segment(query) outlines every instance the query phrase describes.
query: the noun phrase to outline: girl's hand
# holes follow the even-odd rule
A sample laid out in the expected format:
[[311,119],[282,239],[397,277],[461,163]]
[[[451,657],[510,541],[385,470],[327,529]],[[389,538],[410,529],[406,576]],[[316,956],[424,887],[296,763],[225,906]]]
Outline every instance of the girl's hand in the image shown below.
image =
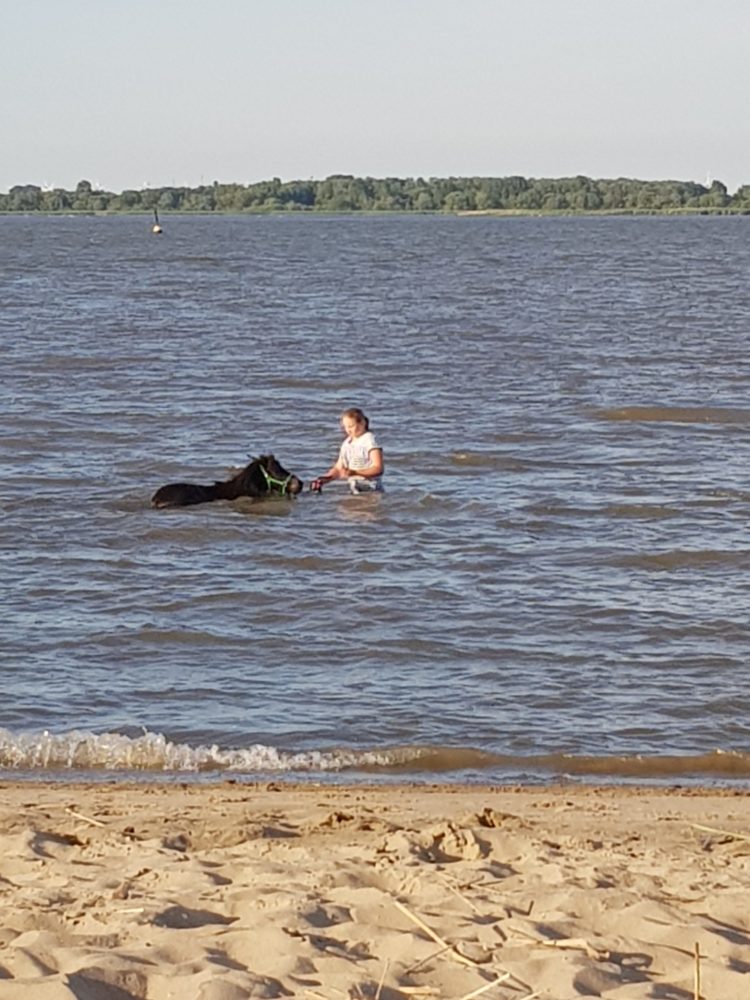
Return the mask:
[[316,478],[310,482],[309,490],[313,492],[320,493],[322,489],[323,483],[322,478]]

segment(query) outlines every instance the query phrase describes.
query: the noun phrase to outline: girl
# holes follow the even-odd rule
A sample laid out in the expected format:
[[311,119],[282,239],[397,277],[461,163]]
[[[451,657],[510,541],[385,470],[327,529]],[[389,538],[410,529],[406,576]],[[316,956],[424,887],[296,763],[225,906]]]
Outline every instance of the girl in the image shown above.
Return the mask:
[[373,433],[369,429],[369,420],[360,408],[349,408],[341,414],[341,427],[346,437],[341,447],[337,461],[327,472],[311,482],[310,489],[319,493],[324,483],[337,479],[347,479],[352,493],[375,491],[382,491],[382,476],[384,469],[382,448],[378,444]]

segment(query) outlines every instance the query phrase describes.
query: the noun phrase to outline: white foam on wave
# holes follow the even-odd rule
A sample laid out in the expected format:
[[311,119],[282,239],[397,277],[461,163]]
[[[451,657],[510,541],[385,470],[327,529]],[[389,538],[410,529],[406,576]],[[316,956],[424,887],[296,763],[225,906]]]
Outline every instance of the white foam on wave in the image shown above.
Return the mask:
[[192,747],[186,744],[172,742],[160,733],[145,732],[136,738],[116,733],[97,734],[84,731],[53,734],[46,731],[39,733],[14,733],[0,728],[0,769],[12,770],[141,771],[198,772],[217,770],[237,772],[336,771],[352,767],[387,766],[395,760],[392,752],[332,750],[328,751],[287,752],[271,746],[256,744],[243,748],[221,748],[217,745]]
[[255,774],[358,772],[404,774],[429,773],[439,775],[462,772],[486,775],[487,769],[497,768],[507,775],[546,775],[566,779],[581,778],[652,781],[666,778],[686,780],[700,776],[716,779],[747,781],[750,774],[750,754],[728,750],[692,755],[590,757],[556,753],[519,757],[490,754],[469,748],[416,746],[387,747],[374,750],[337,748],[294,752],[259,743],[239,748],[174,743],[159,733],[145,731],[136,738],[117,733],[96,734],[88,731],[16,733],[0,728],[0,772],[55,772],[79,774],[111,773],[192,774],[218,773]]

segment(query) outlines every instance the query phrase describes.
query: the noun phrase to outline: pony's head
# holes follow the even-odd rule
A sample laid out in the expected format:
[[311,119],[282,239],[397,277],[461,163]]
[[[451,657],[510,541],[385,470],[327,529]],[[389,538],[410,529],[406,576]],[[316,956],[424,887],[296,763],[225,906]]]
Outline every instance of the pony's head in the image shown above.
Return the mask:
[[273,454],[259,456],[257,462],[269,494],[277,493],[282,495],[286,494],[297,495],[303,490],[303,482],[295,475],[287,471],[278,461]]

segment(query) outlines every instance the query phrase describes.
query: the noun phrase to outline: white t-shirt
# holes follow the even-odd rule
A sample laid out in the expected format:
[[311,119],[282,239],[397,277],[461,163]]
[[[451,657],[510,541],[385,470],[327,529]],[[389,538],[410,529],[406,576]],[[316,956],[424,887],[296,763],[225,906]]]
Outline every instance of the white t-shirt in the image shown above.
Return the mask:
[[[372,431],[367,431],[358,437],[346,439],[341,446],[339,457],[339,461],[348,468],[354,470],[367,467],[370,463],[369,453],[374,449],[380,448]],[[352,478],[348,480],[351,492],[382,491],[382,476],[372,478],[368,477]]]

